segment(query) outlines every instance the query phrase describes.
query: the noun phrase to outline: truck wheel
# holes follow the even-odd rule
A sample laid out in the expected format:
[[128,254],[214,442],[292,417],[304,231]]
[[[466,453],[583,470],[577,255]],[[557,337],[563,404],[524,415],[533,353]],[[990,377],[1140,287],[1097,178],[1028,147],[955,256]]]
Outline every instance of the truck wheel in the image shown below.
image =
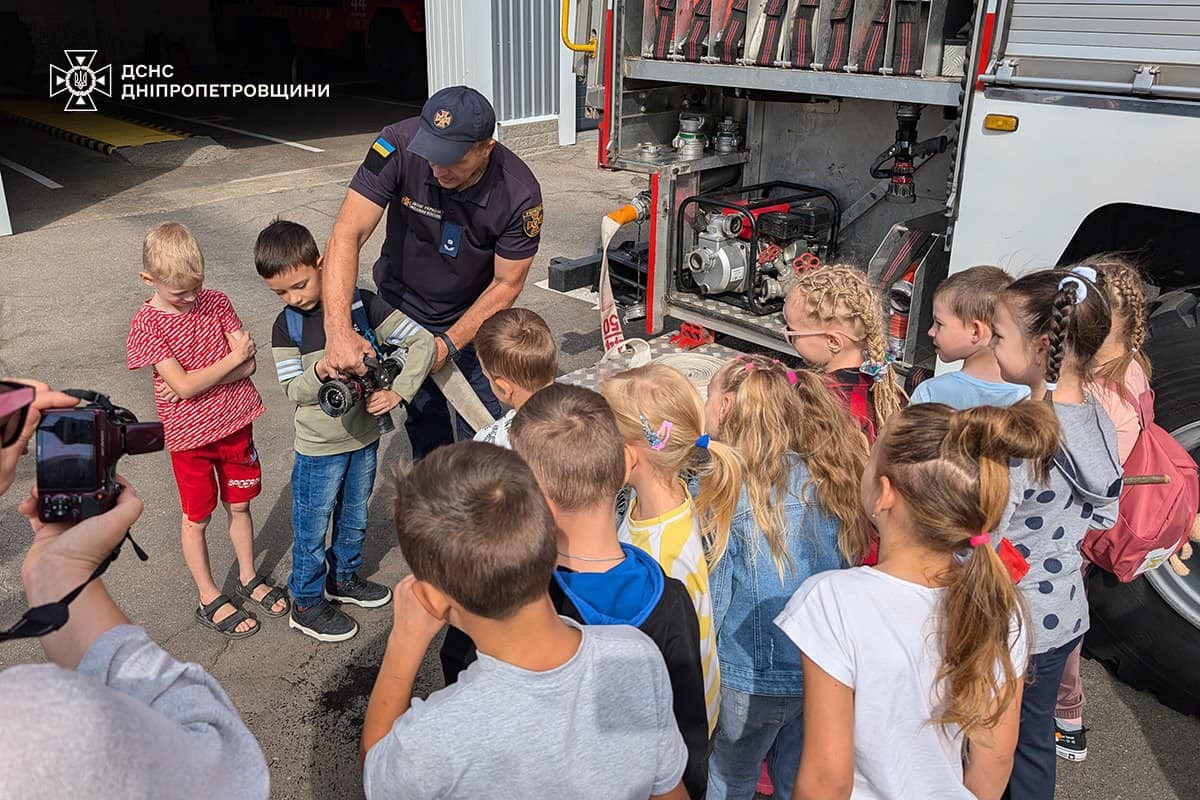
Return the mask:
[[[1168,563],[1124,585],[1103,570],[1093,570],[1087,585],[1092,627],[1085,638],[1084,651],[1090,657],[1107,664],[1121,680],[1138,689],[1151,691],[1166,705],[1186,714],[1200,714],[1200,555],[1191,561],[1191,575],[1179,576]],[[1153,386],[1156,392],[1156,422],[1174,435],[1196,460],[1200,455],[1200,285],[1164,293],[1152,303],[1147,352],[1154,367]]]

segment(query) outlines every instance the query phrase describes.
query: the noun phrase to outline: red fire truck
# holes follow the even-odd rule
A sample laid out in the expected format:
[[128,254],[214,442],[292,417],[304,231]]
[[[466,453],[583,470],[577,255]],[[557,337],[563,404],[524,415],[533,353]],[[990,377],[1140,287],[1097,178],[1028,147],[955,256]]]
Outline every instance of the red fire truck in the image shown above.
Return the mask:
[[[571,0],[564,4],[564,42],[576,52],[575,72],[586,82],[587,114],[600,120],[599,167],[646,174],[649,190],[632,205],[649,230],[644,256],[630,285],[646,287],[636,302],[649,336],[662,332],[669,317],[764,347],[787,351],[778,314],[788,272],[823,260],[862,265],[887,298],[892,346],[910,379],[936,369],[927,331],[933,290],[946,275],[975,264],[997,264],[1017,274],[1113,250],[1134,252],[1152,289],[1149,354],[1154,363],[1158,421],[1200,456],[1200,270],[1196,258],[1200,224],[1200,2],[1126,3],[1117,0],[610,0]],[[1098,573],[1088,582],[1093,616],[1085,650],[1113,667],[1119,676],[1189,714],[1200,710],[1200,568],[1185,576],[1161,567],[1125,585]]]

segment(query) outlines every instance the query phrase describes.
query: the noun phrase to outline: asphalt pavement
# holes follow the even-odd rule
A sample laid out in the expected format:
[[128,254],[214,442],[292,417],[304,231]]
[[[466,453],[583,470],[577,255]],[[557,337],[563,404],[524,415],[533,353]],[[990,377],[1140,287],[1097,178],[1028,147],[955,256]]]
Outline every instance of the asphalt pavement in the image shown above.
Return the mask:
[[[266,346],[279,303],[254,272],[251,253],[256,233],[278,215],[308,225],[323,244],[345,193],[346,184],[380,127],[417,112],[415,105],[383,96],[367,86],[336,88],[330,100],[270,103],[140,107],[129,113],[196,134],[182,146],[167,142],[154,151],[106,156],[0,119],[0,170],[17,234],[0,240],[0,372],[41,378],[55,386],[101,389],[145,419],[154,419],[150,374],[126,370],[124,344],[130,318],[147,294],[137,278],[143,233],[154,224],[172,219],[189,225],[206,255],[206,285],[225,291],[260,345],[260,369],[255,380],[269,411],[254,427],[264,470],[264,492],[253,504],[260,571],[282,586],[290,565],[291,408],[275,381]],[[151,558],[145,564],[126,554],[110,568],[105,581],[128,615],[178,658],[199,663],[219,679],[264,747],[276,798],[348,798],[362,795],[356,746],[365,708],[390,625],[390,609],[348,611],[360,622],[359,636],[343,644],[319,644],[268,618],[257,636],[234,643],[198,626],[193,617],[196,595],[179,550],[179,504],[165,453],[126,458],[121,467],[146,500],[146,510],[134,533]],[[1200,724],[1115,681],[1100,665],[1084,661],[1090,755],[1086,763],[1060,765],[1058,798],[1200,798]],[[520,303],[540,312],[560,338],[562,371],[586,367],[599,357],[599,318],[592,299],[566,296],[541,288],[551,256],[580,257],[596,250],[600,217],[646,186],[640,175],[597,171],[594,132],[575,146],[532,154],[527,160],[541,182],[546,208],[542,245]],[[391,585],[407,573],[387,520],[389,467],[410,457],[402,427],[383,441],[380,484],[371,505],[363,575]],[[18,568],[29,532],[14,506],[33,479],[31,458],[26,460],[13,490],[0,503],[0,626],[15,620],[24,608]],[[218,511],[208,533],[215,574],[230,595],[236,578],[225,522]],[[42,659],[36,643],[18,642],[0,647],[0,667]],[[423,694],[441,686],[435,651],[417,678]],[[359,260],[364,286],[382,239],[382,224]]]

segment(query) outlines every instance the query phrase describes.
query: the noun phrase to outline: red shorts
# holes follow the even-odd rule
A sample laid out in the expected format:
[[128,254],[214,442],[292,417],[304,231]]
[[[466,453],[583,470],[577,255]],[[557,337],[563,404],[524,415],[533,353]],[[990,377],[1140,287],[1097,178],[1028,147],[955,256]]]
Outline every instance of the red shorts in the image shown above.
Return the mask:
[[216,507],[219,492],[220,500],[227,503],[246,503],[261,493],[261,468],[252,437],[252,425],[248,425],[215,442],[196,448],[169,453],[180,496],[183,514],[192,522],[204,521]]

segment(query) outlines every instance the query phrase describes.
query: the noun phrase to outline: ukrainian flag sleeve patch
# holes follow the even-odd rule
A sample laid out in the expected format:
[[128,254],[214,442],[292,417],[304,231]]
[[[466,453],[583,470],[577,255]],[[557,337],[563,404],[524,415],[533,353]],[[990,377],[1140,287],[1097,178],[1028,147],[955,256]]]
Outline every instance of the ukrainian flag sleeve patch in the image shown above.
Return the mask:
[[363,163],[366,169],[374,174],[378,175],[385,165],[387,160],[395,151],[395,145],[387,141],[384,137],[380,136],[373,142]]

